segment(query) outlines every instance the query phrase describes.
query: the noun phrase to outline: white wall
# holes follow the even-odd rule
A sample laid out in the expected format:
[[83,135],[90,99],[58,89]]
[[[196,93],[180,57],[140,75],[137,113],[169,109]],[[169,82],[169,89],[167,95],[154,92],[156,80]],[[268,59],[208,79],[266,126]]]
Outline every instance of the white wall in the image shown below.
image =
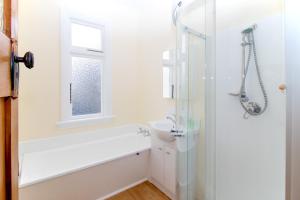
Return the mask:
[[162,98],[162,52],[167,49],[175,47],[175,30],[171,22],[171,16],[172,0],[162,2],[158,1],[112,0],[69,0],[69,6],[83,14],[111,22],[112,30],[112,114],[116,116],[110,123],[100,123],[72,129],[58,128],[56,124],[60,121],[60,9],[64,1],[60,0],[47,0],[43,1],[29,0],[20,0],[19,5],[19,50],[20,56],[30,49],[35,55],[35,68],[31,70],[21,68],[20,91],[20,108],[20,139],[25,140],[37,138],[50,137],[69,133],[86,131],[132,123],[145,122],[162,118],[167,111],[174,106],[173,101]]
[[142,14],[140,15],[139,34],[140,38],[139,47],[139,58],[140,66],[139,77],[141,81],[140,84],[140,91],[139,96],[142,100],[139,102],[140,110],[140,115],[143,119],[143,121],[151,121],[159,119],[162,119],[167,112],[174,107],[174,100],[166,99],[162,99],[161,97],[163,93],[162,86],[162,52],[169,49],[176,49],[176,29],[172,22],[172,5],[173,0],[163,0],[165,1],[157,0],[145,0],[140,2],[140,11]]
[[[31,70],[27,70],[21,69],[20,90],[20,140],[54,136],[72,132],[83,131],[134,122],[138,121],[138,108],[134,106],[127,106],[131,104],[137,104],[139,100],[138,95],[138,85],[139,83],[137,78],[138,66],[136,55],[138,51],[137,44],[137,27],[138,21],[136,12],[128,6],[121,4],[115,8],[116,1],[107,3],[103,1],[103,7],[99,7],[97,17],[110,21],[112,26],[112,91],[113,114],[117,116],[111,123],[97,124],[75,129],[62,129],[57,127],[56,123],[60,121],[60,40],[60,9],[62,4],[60,0],[51,1],[22,0],[19,5],[19,51],[22,55],[26,50],[31,50],[35,55],[35,68]],[[95,7],[82,9],[92,15],[95,13]],[[75,4],[71,4],[75,8],[81,7]],[[123,20],[128,22],[126,25]],[[127,48],[125,50],[119,47]]]
[[[216,146],[217,150],[216,169],[216,176],[217,200],[285,200],[285,122],[286,112],[285,108],[286,96],[278,90],[278,85],[285,82],[283,18],[280,0],[249,1],[237,0],[232,0],[226,3],[222,0],[216,0],[217,21],[216,46],[216,117]],[[232,92],[238,92],[241,84],[241,66],[242,60],[241,31],[248,26],[255,23],[259,26],[255,33],[257,47],[258,59],[263,79],[269,99],[269,105],[267,110],[263,115],[256,117],[251,117],[247,120],[243,119],[244,112],[237,98],[227,95]],[[252,64],[247,84],[250,98],[258,101],[263,106],[263,102],[256,74]]]

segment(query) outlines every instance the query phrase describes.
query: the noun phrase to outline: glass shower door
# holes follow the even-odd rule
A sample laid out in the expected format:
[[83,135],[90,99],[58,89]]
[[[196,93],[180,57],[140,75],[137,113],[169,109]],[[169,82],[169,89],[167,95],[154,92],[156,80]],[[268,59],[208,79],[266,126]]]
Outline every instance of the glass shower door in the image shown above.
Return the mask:
[[205,35],[192,27],[187,26],[188,22],[186,18],[180,17],[177,23],[177,102],[176,100],[177,127],[180,137],[177,138],[177,194],[178,199],[183,200],[205,200],[205,170],[206,162],[205,113],[205,83],[206,79],[205,74],[205,46],[206,42]]

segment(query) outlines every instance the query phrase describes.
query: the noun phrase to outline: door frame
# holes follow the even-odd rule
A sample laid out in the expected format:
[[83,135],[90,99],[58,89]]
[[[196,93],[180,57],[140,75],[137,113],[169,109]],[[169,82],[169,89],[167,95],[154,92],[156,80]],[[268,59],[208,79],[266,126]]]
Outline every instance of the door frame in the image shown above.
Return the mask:
[[[17,52],[17,41],[18,37],[17,32],[17,0],[3,0],[3,29],[0,33],[0,41],[1,45],[0,52],[0,107],[1,123],[0,121],[1,128],[0,143],[5,145],[1,147],[1,156],[5,155],[1,159],[1,182],[3,179],[5,183],[1,183],[1,192],[5,193],[0,196],[0,200],[18,200],[18,191],[19,187],[18,182],[19,177],[18,144],[18,100],[17,98],[18,94],[17,90],[18,86],[14,87],[12,85],[12,77],[16,77],[18,77],[18,70],[18,65],[12,65],[12,58],[14,58],[12,52]],[[12,74],[15,76],[11,75],[13,71],[17,72]]]

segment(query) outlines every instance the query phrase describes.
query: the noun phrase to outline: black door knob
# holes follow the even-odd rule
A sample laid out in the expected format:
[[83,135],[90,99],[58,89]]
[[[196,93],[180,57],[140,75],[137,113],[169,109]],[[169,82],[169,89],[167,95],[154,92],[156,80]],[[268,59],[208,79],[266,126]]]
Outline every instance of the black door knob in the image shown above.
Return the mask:
[[24,63],[25,66],[30,69],[34,67],[34,54],[30,52],[26,52],[28,53],[25,53],[24,57],[20,57],[16,56],[14,57],[14,61],[17,63]]

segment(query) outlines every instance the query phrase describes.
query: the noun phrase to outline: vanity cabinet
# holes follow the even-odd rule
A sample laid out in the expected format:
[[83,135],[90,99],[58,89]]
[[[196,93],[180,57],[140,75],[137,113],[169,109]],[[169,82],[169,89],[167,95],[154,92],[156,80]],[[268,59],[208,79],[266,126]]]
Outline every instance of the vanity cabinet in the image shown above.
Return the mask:
[[171,193],[175,194],[176,190],[176,152],[174,149],[167,147],[165,147],[164,156],[164,185]]
[[174,147],[168,146],[170,145],[162,143],[157,143],[152,145],[151,152],[151,178],[157,183],[158,183],[162,190],[163,191],[167,191],[167,193],[170,193],[174,195],[176,192],[176,151]]
[[154,180],[161,184],[165,183],[164,182],[164,152],[163,147],[159,146],[156,146],[151,149],[151,175]]

